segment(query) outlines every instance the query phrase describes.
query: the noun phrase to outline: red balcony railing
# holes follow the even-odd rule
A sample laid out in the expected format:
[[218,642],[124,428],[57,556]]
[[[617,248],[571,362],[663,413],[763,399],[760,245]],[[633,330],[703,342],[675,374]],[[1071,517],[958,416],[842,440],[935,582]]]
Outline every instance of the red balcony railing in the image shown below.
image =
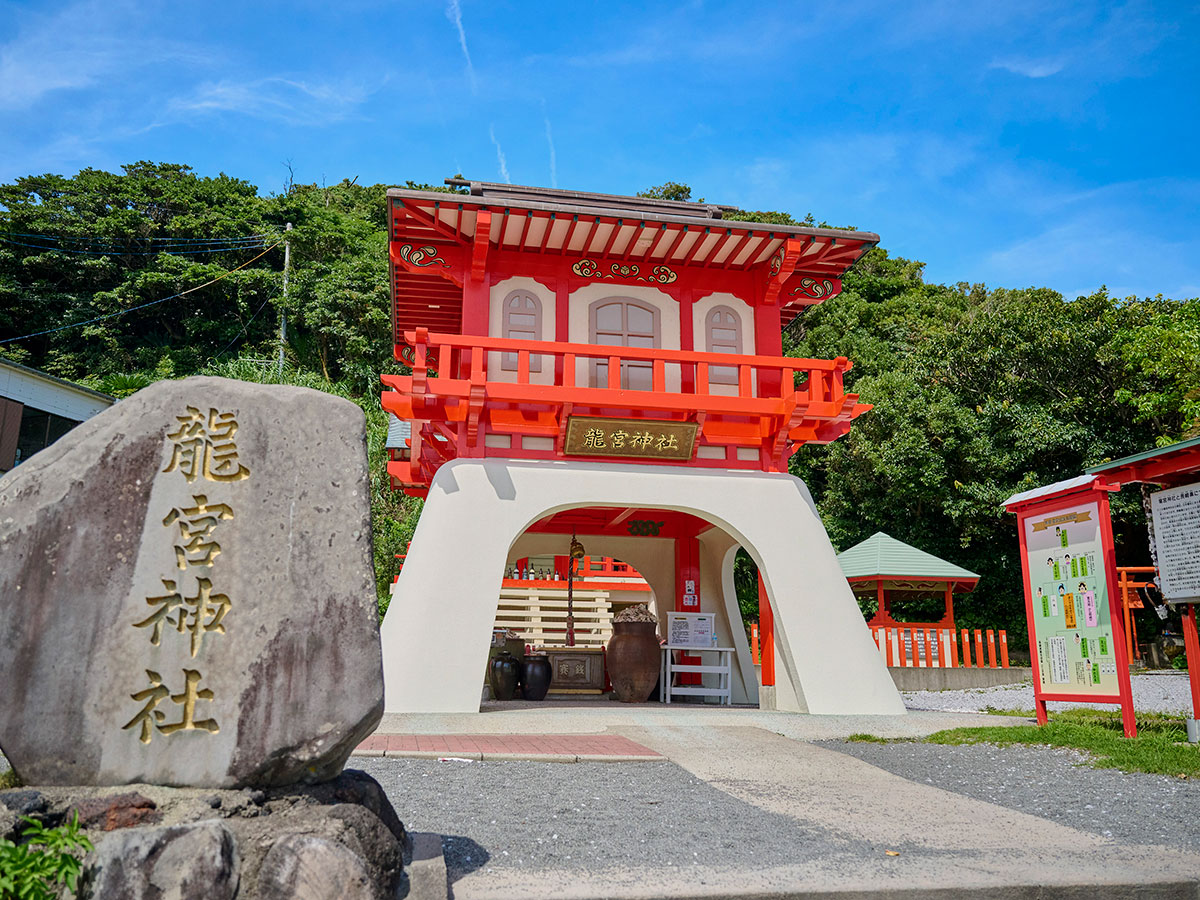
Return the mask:
[[412,375],[384,375],[383,408],[414,424],[409,457],[389,463],[389,470],[401,485],[420,492],[441,463],[457,457],[504,456],[526,458],[554,458],[561,454],[568,416],[581,415],[698,422],[697,450],[689,464],[716,467],[786,471],[787,458],[805,442],[827,443],[847,432],[853,419],[870,408],[843,390],[843,375],[852,365],[847,359],[819,360],[505,339],[465,335],[432,334],[420,329],[407,333],[404,359],[412,364]]

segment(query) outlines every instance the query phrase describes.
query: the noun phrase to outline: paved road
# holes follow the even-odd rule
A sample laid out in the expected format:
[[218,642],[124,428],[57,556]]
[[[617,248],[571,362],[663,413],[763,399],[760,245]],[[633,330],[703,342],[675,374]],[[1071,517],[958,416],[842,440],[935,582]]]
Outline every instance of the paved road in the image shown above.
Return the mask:
[[[381,780],[400,813],[414,829],[448,833],[447,856],[456,897],[555,897],[816,896],[827,891],[883,891],[889,896],[925,896],[935,888],[998,887],[1000,896],[1053,896],[1053,889],[1086,884],[1089,896],[1134,896],[1113,885],[1150,885],[1160,889],[1156,896],[1197,897],[1200,856],[1187,841],[1161,847],[1155,834],[1094,834],[1083,817],[1069,826],[1038,813],[1034,803],[1004,805],[889,771],[842,751],[846,745],[819,745],[751,726],[683,725],[626,726],[614,730],[667,756],[673,762],[624,764],[466,763],[384,759],[354,760]],[[1076,798],[1084,796],[1090,769],[1070,784]],[[966,781],[975,778],[968,761],[959,774]],[[1043,765],[1033,750],[1030,766]],[[1189,793],[1180,802],[1195,805]]]
[[838,751],[915,782],[930,785],[1126,843],[1165,846],[1200,853],[1200,780],[1093,768],[1084,754],[1073,750],[1041,747],[980,745],[952,746],[911,742],[885,744],[824,742],[819,745]]

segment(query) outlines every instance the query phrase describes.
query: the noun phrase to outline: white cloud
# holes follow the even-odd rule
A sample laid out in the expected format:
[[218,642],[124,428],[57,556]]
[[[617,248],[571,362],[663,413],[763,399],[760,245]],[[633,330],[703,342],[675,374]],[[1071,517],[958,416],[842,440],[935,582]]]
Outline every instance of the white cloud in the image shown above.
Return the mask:
[[53,15],[26,15],[11,40],[0,46],[0,110],[15,110],[28,108],[48,94],[56,91],[89,88],[126,73],[169,60],[200,63],[204,56],[193,48],[171,40],[149,40],[136,35],[137,11],[122,2],[103,3],[89,1],[70,5]]
[[993,61],[988,68],[1005,70],[1015,74],[1034,79],[1049,77],[1062,71],[1066,66],[1066,59],[1045,59],[1039,60],[1024,58],[1010,58]]
[[237,113],[257,118],[278,121],[293,125],[310,126],[327,124],[347,119],[373,92],[359,82],[311,83],[274,76],[248,81],[225,80],[201,84],[191,94],[171,100],[170,111],[177,113]]

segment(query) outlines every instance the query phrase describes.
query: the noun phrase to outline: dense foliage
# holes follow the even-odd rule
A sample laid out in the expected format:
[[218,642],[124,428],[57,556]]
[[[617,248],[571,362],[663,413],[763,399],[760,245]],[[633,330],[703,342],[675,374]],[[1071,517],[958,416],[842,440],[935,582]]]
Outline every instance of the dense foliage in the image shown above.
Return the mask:
[[[957,606],[962,623],[1023,629],[1014,527],[998,503],[1013,492],[1078,474],[1083,467],[1194,433],[1200,423],[1200,300],[1113,298],[1104,293],[1068,300],[1048,289],[988,290],[980,285],[927,285],[922,264],[875,249],[846,277],[843,294],[803,314],[784,334],[789,354],[822,358],[846,356],[856,363],[847,384],[875,407],[844,438],[827,447],[806,447],[794,458],[794,471],[808,482],[836,547],[842,549],[880,530],[982,574],[979,590]],[[389,490],[382,466],[386,422],[377,402],[379,372],[396,371],[389,331],[385,187],[343,182],[332,186],[294,185],[281,194],[262,197],[253,185],[227,176],[199,178],[185,166],[139,162],[116,174],[86,169],[73,177],[31,176],[0,186],[0,355],[123,396],[159,378],[204,373],[301,384],[351,397],[368,413],[377,569],[382,600],[419,513],[419,504]],[[1139,497],[1118,496],[1114,509],[1121,562],[1144,563],[1145,535]],[[745,613],[755,616],[753,566],[745,557],[736,570]],[[728,218],[791,224],[818,224],[778,211],[731,211]],[[690,187],[669,181],[642,194],[667,199],[689,199]],[[283,366],[276,363],[280,314],[288,316]],[[291,254],[286,297],[283,290],[283,240],[287,223]]]

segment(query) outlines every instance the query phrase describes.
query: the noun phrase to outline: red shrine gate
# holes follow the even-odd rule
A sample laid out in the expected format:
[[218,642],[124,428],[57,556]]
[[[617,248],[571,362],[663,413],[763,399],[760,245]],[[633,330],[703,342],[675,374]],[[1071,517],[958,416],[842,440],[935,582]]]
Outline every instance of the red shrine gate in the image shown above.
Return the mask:
[[[786,474],[788,459],[803,443],[835,441],[867,407],[842,388],[849,361],[783,357],[781,331],[802,309],[837,294],[845,271],[879,240],[871,233],[726,221],[719,206],[454,181],[470,194],[389,190],[396,355],[413,373],[384,376],[383,408],[410,425],[410,438],[387,465],[395,487],[428,499],[383,627],[389,711],[474,709],[499,580],[518,539],[569,541],[571,516],[599,522],[589,551],[628,560],[642,572],[662,568],[654,593],[677,610],[715,610],[741,664],[740,699],[752,703],[759,695],[732,589],[732,553],[743,544],[763,571],[762,613],[775,627],[763,684],[781,708],[901,712],[900,705],[802,483]],[[448,614],[470,623],[468,642],[451,653],[452,684],[422,691],[416,678],[448,650],[430,639]],[[819,631],[837,638],[854,669],[840,686],[819,686],[803,673],[826,656],[816,641]],[[460,572],[462,549],[477,559],[492,554],[494,573]],[[645,519],[662,534],[639,533],[633,526]]]

